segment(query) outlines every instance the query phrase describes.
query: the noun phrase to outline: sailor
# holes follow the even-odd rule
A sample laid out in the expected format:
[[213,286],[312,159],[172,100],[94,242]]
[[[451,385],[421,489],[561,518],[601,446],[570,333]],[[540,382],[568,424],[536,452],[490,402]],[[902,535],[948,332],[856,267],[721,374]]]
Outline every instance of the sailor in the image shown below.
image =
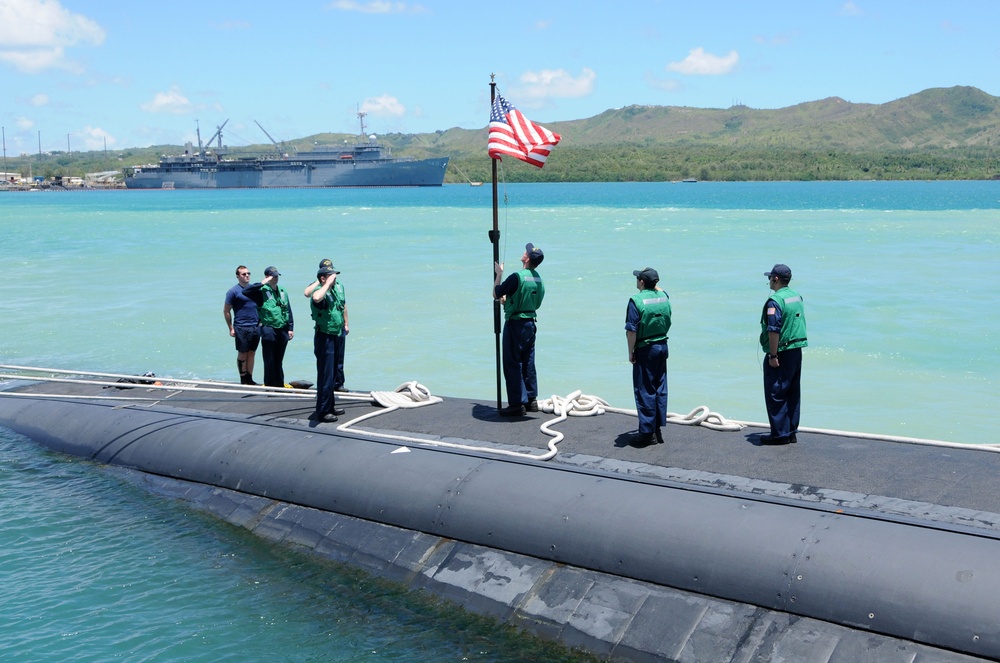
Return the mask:
[[336,407],[335,380],[336,375],[338,339],[343,331],[345,303],[335,288],[338,273],[328,261],[323,261],[318,271],[316,285],[309,294],[312,318],[315,322],[314,349],[317,365],[317,399],[315,417],[318,421],[332,422],[338,420],[338,415],[344,414],[344,410]]
[[629,360],[632,365],[632,380],[639,423],[636,444],[647,445],[654,441],[663,443],[661,427],[666,424],[668,391],[667,384],[668,332],[671,325],[671,305],[667,293],[658,287],[659,276],[655,269],[648,267],[633,271],[638,292],[631,297],[627,306],[625,326]]
[[294,321],[287,290],[278,284],[280,273],[276,267],[270,266],[265,269],[265,278],[260,282],[246,287],[242,293],[254,301],[258,308],[261,344],[264,363],[264,385],[274,387],[284,387],[283,359],[288,343],[294,336]]
[[495,263],[494,298],[503,302],[505,321],[502,338],[502,349],[503,369],[508,399],[508,407],[499,409],[500,416],[522,416],[527,411],[538,412],[537,396],[538,390],[535,363],[536,312],[544,299],[545,289],[537,268],[545,258],[542,250],[529,242],[521,258],[522,269],[511,275],[501,283],[503,275],[503,264]]
[[761,442],[767,444],[795,443],[800,417],[800,389],[802,358],[802,348],[807,346],[806,325],[802,295],[788,287],[792,274],[790,268],[783,264],[776,264],[769,272],[765,272],[772,293],[764,306],[761,317],[760,345],[766,354],[763,364],[764,397],[770,426],[770,434],[761,438]]
[[235,271],[239,282],[228,290],[225,296],[223,312],[230,336],[234,338],[237,354],[237,363],[241,384],[256,385],[252,377],[255,353],[260,341],[259,321],[257,306],[254,302],[243,294],[243,289],[249,284],[251,271],[244,265],[239,265]]
[[[342,332],[335,341],[336,361],[334,384],[335,391],[342,392],[348,391],[345,386],[344,360],[346,347],[346,337],[350,333],[348,307],[346,301],[345,289],[337,271],[338,276],[333,286],[335,296],[343,306],[343,316],[344,320]],[[321,283],[317,280],[305,288],[304,295],[308,298]],[[332,268],[332,260],[324,259],[319,262],[319,269]]]

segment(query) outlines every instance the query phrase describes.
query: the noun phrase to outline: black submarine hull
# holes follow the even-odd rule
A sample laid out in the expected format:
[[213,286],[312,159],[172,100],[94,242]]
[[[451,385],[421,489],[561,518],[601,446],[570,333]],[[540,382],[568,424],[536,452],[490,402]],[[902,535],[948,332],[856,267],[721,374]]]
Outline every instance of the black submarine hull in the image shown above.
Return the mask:
[[[0,423],[53,450],[154,475],[281,503],[542,561],[553,568],[569,567],[775,612],[818,620],[863,633],[878,634],[932,647],[942,656],[955,652],[993,660],[1000,660],[1000,543],[994,535],[967,528],[891,518],[675,484],[665,481],[472,452],[401,443],[320,427],[228,414],[179,410],[164,406],[142,409],[78,400],[0,398]],[[648,625],[650,639],[669,628],[669,614],[663,623]]]

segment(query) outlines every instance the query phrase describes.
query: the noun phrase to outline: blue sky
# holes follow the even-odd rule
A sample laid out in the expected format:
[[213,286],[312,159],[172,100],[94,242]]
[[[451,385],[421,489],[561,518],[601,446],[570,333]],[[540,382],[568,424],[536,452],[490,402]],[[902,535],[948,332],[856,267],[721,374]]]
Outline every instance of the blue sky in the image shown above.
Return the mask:
[[227,145],[267,142],[255,119],[278,141],[323,132],[357,132],[357,107],[366,111],[368,132],[430,132],[455,127],[479,129],[488,123],[490,74],[495,72],[499,90],[531,119],[541,123],[584,118],[633,103],[722,109],[739,102],[755,108],[778,108],[834,96],[858,103],[885,103],[929,88],[969,85],[1000,96],[1000,2],[993,0],[730,0],[526,1],[478,2],[474,0],[171,0],[0,0],[0,117],[8,155],[46,151],[137,147],[195,140],[196,119],[206,140],[225,119]]

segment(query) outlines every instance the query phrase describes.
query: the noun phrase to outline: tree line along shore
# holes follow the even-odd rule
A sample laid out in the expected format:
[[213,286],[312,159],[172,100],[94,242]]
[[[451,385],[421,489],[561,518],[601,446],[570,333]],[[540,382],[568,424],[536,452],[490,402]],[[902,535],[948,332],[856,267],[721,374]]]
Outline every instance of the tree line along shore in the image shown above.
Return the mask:
[[[835,97],[779,109],[755,109],[740,105],[722,109],[630,105],[584,119],[551,123],[532,117],[564,137],[541,170],[509,158],[501,164],[506,182],[638,182],[687,180],[718,181],[909,180],[1000,180],[1000,99],[973,87],[932,88],[885,104],[854,103]],[[20,178],[54,180],[118,170],[118,182],[127,168],[158,162],[162,156],[181,154],[181,146],[160,145],[151,147],[85,152],[52,152],[6,156],[0,170],[20,174]],[[382,134],[381,139],[399,156],[451,158],[445,183],[491,180],[491,161],[486,153],[487,128],[465,129],[457,128],[422,134]],[[339,144],[359,137],[346,134],[324,133],[280,142],[280,151],[291,156],[316,144]],[[262,144],[231,149],[235,153],[274,153],[274,146]]]

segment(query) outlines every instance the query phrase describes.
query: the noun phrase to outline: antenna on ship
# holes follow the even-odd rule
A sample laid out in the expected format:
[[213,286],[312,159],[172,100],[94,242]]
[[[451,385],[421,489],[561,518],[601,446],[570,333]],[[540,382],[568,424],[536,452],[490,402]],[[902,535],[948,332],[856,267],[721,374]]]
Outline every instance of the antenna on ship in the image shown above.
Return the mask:
[[366,112],[360,111],[360,108],[358,108],[357,115],[359,119],[360,123],[360,128],[362,139],[363,141],[366,137],[366,133],[364,121],[364,117],[368,114]]
[[196,132],[198,144],[198,154],[201,155],[203,154],[203,145],[200,133],[200,127],[198,119],[196,119]]

